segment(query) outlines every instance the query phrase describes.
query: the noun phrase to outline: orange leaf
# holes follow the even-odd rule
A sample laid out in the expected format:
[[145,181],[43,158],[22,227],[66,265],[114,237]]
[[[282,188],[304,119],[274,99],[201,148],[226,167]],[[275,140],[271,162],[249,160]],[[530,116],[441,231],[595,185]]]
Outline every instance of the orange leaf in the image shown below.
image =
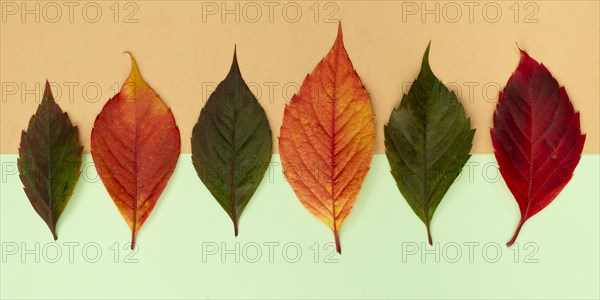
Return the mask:
[[279,142],[281,161],[287,178],[300,201],[308,210],[332,229],[335,237],[337,252],[341,253],[338,232],[351,210],[368,171],[374,148],[374,120],[369,96],[355,70],[344,47],[340,23],[336,41],[327,55],[305,79],[297,95],[293,97],[285,109]]
[[151,212],[174,170],[180,151],[180,135],[171,111],[141,76],[134,57],[130,54],[132,62],[131,73],[118,94],[108,101],[95,121],[91,136],[91,153],[99,175],[114,202],[132,231],[132,250],[134,246],[136,234]]

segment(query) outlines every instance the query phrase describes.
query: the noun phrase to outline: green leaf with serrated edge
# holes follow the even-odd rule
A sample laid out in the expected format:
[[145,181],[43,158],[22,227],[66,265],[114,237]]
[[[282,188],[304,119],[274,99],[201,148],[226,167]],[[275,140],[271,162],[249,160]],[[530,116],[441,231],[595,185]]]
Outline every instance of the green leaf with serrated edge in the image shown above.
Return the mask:
[[202,111],[192,133],[192,160],[199,177],[233,221],[235,235],[237,236],[240,216],[260,183],[270,162],[272,150],[272,135],[265,112],[242,78],[239,68],[235,51],[233,61],[228,75],[210,96]]
[[56,227],[57,222],[72,194],[80,173],[81,159],[83,147],[79,143],[77,127],[72,125],[67,113],[63,112],[53,99],[49,83],[46,83],[43,99],[36,112],[30,119],[27,131],[22,132],[19,150],[18,167],[20,178],[24,186],[24,190],[31,204],[35,210],[48,226],[53,235],[57,240]]
[[401,193],[415,213],[426,225],[429,243],[432,244],[430,225],[435,210],[469,158],[475,129],[471,129],[470,119],[466,117],[463,107],[458,100],[455,94],[436,78],[429,65],[429,44],[423,58],[421,71],[408,92],[403,97],[399,107],[393,111],[388,124],[384,126],[386,154],[391,167],[391,172]]

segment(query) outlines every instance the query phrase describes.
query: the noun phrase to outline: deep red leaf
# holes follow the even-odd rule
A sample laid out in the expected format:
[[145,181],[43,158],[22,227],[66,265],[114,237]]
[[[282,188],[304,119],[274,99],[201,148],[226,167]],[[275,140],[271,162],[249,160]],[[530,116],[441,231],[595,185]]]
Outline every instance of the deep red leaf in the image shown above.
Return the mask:
[[560,86],[543,64],[539,64],[525,52],[521,50],[521,59],[519,65],[500,94],[493,121],[494,126],[491,130],[491,134],[495,155],[499,165],[501,175],[518,203],[521,214],[521,218],[513,237],[506,245],[511,246],[515,241],[524,223],[552,202],[571,178],[574,170],[579,161],[585,139],[580,130],[580,116],[575,111],[564,88]]

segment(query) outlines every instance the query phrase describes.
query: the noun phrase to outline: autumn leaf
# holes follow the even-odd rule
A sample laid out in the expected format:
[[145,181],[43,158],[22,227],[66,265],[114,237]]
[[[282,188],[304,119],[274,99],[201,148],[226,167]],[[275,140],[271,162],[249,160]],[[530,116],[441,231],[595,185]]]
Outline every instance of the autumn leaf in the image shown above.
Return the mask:
[[91,153],[99,175],[107,190],[132,232],[131,249],[134,247],[136,234],[151,212],[174,170],[180,151],[180,134],[171,111],[141,76],[135,58],[130,53],[132,64],[131,72],[118,94],[108,101],[95,121],[91,136]]
[[286,106],[279,141],[280,156],[286,177],[300,201],[310,212],[332,229],[336,243],[337,252],[341,253],[339,238],[339,230],[351,211],[369,168],[374,146],[374,120],[369,96],[354,68],[344,47],[340,23],[336,41],[329,52],[304,81],[298,93],[292,97],[291,102]]
[[470,151],[475,130],[471,128],[470,119],[466,117],[463,107],[454,93],[449,90],[433,73],[429,64],[429,45],[424,54],[420,73],[412,85],[408,93],[404,95],[399,107],[392,112],[389,122],[384,128],[386,153],[391,168],[391,172],[401,193],[417,216],[425,223],[427,231],[429,244],[432,244],[430,225],[435,211],[444,196],[470,157]]
[[33,208],[48,226],[55,240],[57,240],[56,225],[72,194],[80,174],[82,147],[79,142],[77,127],[72,125],[68,115],[61,110],[54,100],[49,84],[47,80],[43,98],[35,114],[30,119],[27,131],[22,132],[19,150],[19,157],[17,162],[21,180],[24,186],[24,190]]
[[232,219],[234,226],[234,235],[238,236],[238,225],[241,214],[259,185],[270,162],[272,151],[272,140],[270,128],[265,112],[242,78],[239,68],[235,50],[233,61],[228,75],[210,96],[202,111],[192,133],[192,161],[198,175],[214,197]]
[[519,206],[521,217],[513,236],[506,246],[511,246],[515,241],[524,223],[552,202],[572,177],[574,170],[580,159],[585,139],[580,130],[580,116],[575,111],[564,88],[560,86],[543,64],[539,64],[524,51],[520,51],[521,57],[518,67],[509,79],[505,88],[500,93],[493,121],[494,127],[490,130],[495,154],[501,174]]

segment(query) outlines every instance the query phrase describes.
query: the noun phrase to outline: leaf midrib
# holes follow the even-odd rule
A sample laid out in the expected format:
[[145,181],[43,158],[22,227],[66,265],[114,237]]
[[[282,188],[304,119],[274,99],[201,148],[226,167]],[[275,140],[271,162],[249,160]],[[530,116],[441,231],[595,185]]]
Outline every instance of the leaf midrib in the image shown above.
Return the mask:
[[[529,106],[530,110],[529,126],[530,130],[530,139],[528,139],[530,143],[529,159],[528,164],[529,162],[529,173],[528,184],[527,199],[527,203],[525,211],[522,217],[523,220],[526,219],[529,211],[532,200],[531,195],[533,176],[533,167],[535,156],[534,149],[535,141],[533,141],[534,135],[533,136],[534,130],[534,118],[535,120],[534,111],[535,111],[534,107],[530,104]],[[528,95],[529,98],[533,95]],[[528,91],[531,92],[531,90]]]
[[[531,193],[533,185],[534,174],[533,176],[535,154],[534,147],[551,129],[555,125],[556,117],[560,108],[560,104],[559,102],[554,110],[552,121],[549,126],[542,135],[539,136],[537,140],[534,141],[534,126],[538,124],[536,124],[534,114],[535,108],[531,105],[529,105],[530,110],[529,126],[530,124],[530,137],[528,140],[530,144],[530,150],[529,167],[530,165],[528,180],[528,188],[527,203],[525,211],[522,217],[523,219],[527,218],[530,208],[531,204],[533,201]],[[546,177],[547,179],[556,172],[556,168]],[[557,148],[561,145],[563,140],[564,136],[563,136],[556,147]],[[539,103],[540,99],[536,99],[535,101],[531,101],[530,103]],[[539,189],[533,195],[534,198],[538,195]],[[548,161],[546,160],[540,167],[544,165]],[[533,97],[533,95],[529,94],[528,97]],[[545,184],[545,179],[542,185]],[[529,90],[530,93],[533,91]],[[571,150],[575,148],[573,147]]]
[[429,225],[429,207],[430,195],[428,195],[427,190],[428,183],[427,176],[428,172],[427,167],[427,156],[428,158],[427,151],[427,129],[428,127],[427,116],[429,112],[428,107],[429,101],[429,96],[427,92],[425,92],[425,107],[423,133],[423,146],[424,150],[423,152],[422,167],[423,189],[423,200],[425,216],[425,222],[428,227]]
[[[235,107],[236,102],[235,99],[240,95],[234,94],[233,102],[231,106],[232,116],[232,139],[231,146],[232,144],[231,159],[232,164],[231,167],[231,195],[233,210],[232,209],[235,235],[237,235],[238,226],[237,221],[238,223],[238,208],[236,194],[235,192],[236,188],[235,183],[236,161],[236,134],[237,126],[236,128],[237,114]],[[237,88],[236,91],[237,94]]]
[[[50,104],[45,110],[46,126],[45,130],[46,128],[47,148],[46,146],[48,161],[48,172],[47,176],[48,180],[48,203],[47,203],[49,210],[48,209],[49,218],[53,223],[55,222],[53,215],[54,206],[50,204],[52,204],[52,170],[51,143],[50,130],[51,126],[50,125]],[[47,100],[50,101],[50,99]]]
[[334,82],[333,89],[332,98],[332,110],[333,114],[331,124],[331,165],[330,172],[331,186],[332,206],[333,228],[334,233],[337,237],[337,216],[335,202],[336,202],[335,191],[335,154],[335,150],[336,116],[336,103],[338,99],[338,65],[339,67],[338,58],[339,58],[338,53],[335,53],[334,58],[334,65],[332,69]]
[[131,247],[134,247],[135,241],[135,236],[137,232],[137,215],[139,207],[138,202],[139,192],[140,188],[138,184],[138,178],[139,174],[138,169],[138,128],[139,124],[138,119],[138,89],[137,85],[134,85],[134,97],[135,101],[134,108],[134,116],[135,120],[134,133],[134,146],[133,146],[135,166],[134,174],[136,190],[136,194],[134,199],[133,212],[133,218],[132,239],[132,243]]

